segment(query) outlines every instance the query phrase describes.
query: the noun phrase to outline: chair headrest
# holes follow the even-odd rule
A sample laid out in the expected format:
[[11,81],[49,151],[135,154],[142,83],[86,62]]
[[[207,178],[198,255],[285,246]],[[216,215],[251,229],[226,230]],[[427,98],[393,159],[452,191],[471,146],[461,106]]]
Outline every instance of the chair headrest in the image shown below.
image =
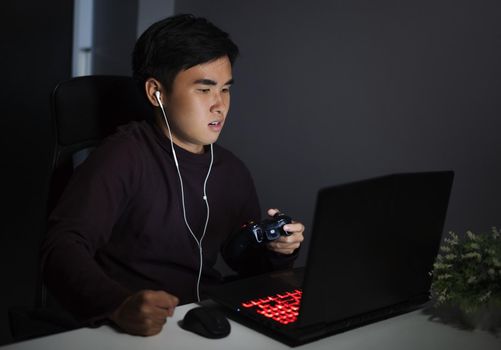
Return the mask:
[[153,110],[148,104],[145,97],[141,94],[135,82],[131,77],[119,76],[86,76],[75,78],[59,83],[52,94],[52,113],[56,127],[58,143],[62,146],[66,146],[90,140],[99,140],[114,132],[117,126],[136,120],[143,120],[152,118]]

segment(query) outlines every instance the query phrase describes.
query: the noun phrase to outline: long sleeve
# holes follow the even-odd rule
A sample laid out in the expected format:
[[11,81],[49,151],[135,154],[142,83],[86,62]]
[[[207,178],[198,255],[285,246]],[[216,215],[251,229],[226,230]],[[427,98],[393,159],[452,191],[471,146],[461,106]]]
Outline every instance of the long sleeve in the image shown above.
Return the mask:
[[108,276],[98,264],[95,259],[97,251],[110,240],[114,225],[134,190],[135,179],[139,176],[134,152],[130,150],[128,144],[123,142],[111,142],[97,150],[78,168],[49,219],[49,230],[42,247],[42,265],[45,281],[49,289],[66,309],[81,321],[88,321],[108,314],[118,307],[130,293],[128,289]]

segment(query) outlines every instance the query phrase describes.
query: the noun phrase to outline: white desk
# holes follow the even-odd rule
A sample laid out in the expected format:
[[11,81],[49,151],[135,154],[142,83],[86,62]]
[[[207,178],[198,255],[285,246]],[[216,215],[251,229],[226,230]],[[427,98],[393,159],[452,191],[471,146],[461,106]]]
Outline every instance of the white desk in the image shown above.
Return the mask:
[[[181,329],[177,324],[187,311],[197,305],[189,304],[177,308],[174,317],[169,319],[165,328],[160,334],[150,337],[141,337],[122,334],[107,326],[94,329],[85,328],[68,332],[0,347],[3,350],[40,350],[49,349],[88,350],[115,349],[119,350],[182,349],[220,350],[225,349],[263,349],[267,350],[282,349],[291,349],[285,345],[230,320],[232,329],[231,334],[226,338],[214,340],[204,338]],[[449,326],[429,321],[427,316],[416,311],[326,338],[295,348],[313,350],[327,349],[331,350],[360,349],[450,350],[501,350],[501,336],[497,338],[491,334],[481,331],[467,331],[459,330]]]

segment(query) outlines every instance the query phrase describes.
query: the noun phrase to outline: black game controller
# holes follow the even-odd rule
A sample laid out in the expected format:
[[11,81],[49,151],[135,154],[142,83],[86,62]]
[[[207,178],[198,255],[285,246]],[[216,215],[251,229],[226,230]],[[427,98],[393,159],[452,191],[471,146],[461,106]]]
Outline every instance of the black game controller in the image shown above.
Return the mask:
[[292,222],[291,218],[288,216],[279,212],[272,217],[272,218],[261,221],[261,223],[256,223],[252,221],[247,223],[242,226],[242,231],[248,235],[252,235],[257,243],[265,243],[276,240],[281,236],[287,236],[291,234],[284,230],[283,226]]
[[272,218],[263,220],[259,223],[257,223],[250,221],[242,226],[241,229],[233,234],[226,243],[223,251],[223,255],[227,261],[236,261],[245,260],[245,254],[249,253],[248,248],[253,246],[255,247],[268,242],[273,241],[284,235],[288,235],[292,234],[283,229],[283,226],[292,222],[291,218],[281,213],[277,213]]

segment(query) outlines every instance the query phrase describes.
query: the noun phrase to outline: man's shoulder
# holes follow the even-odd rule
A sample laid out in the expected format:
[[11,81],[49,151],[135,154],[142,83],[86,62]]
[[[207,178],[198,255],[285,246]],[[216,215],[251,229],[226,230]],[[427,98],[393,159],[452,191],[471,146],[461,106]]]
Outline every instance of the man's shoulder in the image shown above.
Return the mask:
[[140,122],[136,121],[133,121],[126,124],[119,126],[116,131],[105,138],[99,148],[107,148],[112,151],[119,152],[127,149],[132,150],[137,150],[137,146],[139,146],[152,138],[152,136],[145,121]]
[[110,166],[123,166],[137,163],[141,159],[143,150],[142,144],[145,144],[146,140],[151,137],[142,122],[131,122],[121,126],[119,126],[115,132],[106,137],[96,149],[92,151],[88,159],[85,163],[90,163],[96,166],[102,167],[102,164],[107,164]]
[[132,121],[128,123],[117,127],[116,131],[107,138],[107,140],[116,140],[119,142],[128,142],[141,141],[152,137],[150,127],[146,121]]

